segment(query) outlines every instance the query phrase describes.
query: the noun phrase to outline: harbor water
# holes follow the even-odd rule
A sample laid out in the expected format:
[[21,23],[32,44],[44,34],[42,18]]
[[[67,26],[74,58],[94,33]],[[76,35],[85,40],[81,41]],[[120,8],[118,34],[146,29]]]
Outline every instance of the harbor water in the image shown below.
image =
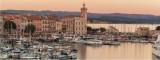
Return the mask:
[[157,60],[156,57],[155,58],[152,54],[152,44],[150,43],[136,43],[124,42],[122,43],[120,44],[122,45],[108,45],[96,46],[92,46],[81,44],[75,44],[74,46],[77,50],[78,48],[78,60]]

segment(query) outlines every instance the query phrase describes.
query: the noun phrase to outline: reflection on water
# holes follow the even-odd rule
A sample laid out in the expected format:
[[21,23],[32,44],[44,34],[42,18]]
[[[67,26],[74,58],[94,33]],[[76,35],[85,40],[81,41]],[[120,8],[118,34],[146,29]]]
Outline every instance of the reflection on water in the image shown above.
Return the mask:
[[121,45],[117,46],[111,46],[107,45],[99,46],[89,46],[81,44],[76,44],[73,46],[79,50],[78,53],[78,60],[99,60],[97,59],[102,60],[107,60],[105,59],[110,60],[153,60],[152,57],[152,44],[148,43],[129,43],[125,42],[127,43],[121,43]]

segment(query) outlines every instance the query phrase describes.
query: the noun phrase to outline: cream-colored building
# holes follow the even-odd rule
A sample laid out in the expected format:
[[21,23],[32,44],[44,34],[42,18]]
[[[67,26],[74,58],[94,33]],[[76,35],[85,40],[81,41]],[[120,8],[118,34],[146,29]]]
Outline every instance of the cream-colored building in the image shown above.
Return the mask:
[[49,20],[45,19],[42,19],[42,33],[47,33],[48,30],[49,32]]
[[47,33],[60,32],[62,28],[62,23],[61,18],[55,15],[51,14],[46,14],[48,15],[44,15],[42,21],[42,32]]
[[81,14],[79,15],[71,15],[65,16],[62,18],[63,24],[63,29],[65,29],[65,32],[69,34],[78,34],[83,35],[81,34],[86,34],[87,30],[87,7],[86,9],[85,4],[83,4],[83,7],[81,9]]
[[110,25],[111,26],[119,30],[119,32],[135,32],[136,29],[140,27],[149,27],[151,31],[152,30],[155,30],[157,26],[160,26],[160,24],[95,24],[91,23],[86,25],[93,28],[99,28],[103,27],[104,28],[109,29]]
[[29,24],[33,24],[35,27],[35,33],[40,33],[41,32],[42,24],[41,20],[41,16],[39,16],[35,14],[26,14],[23,16],[27,19],[26,20],[24,19],[22,23],[24,22],[25,27]]
[[60,20],[56,21],[55,22],[55,28],[56,32],[60,32],[62,29],[62,23],[64,23]]
[[28,19],[27,21],[26,17],[22,17],[21,23],[20,24],[20,28],[18,28],[21,32],[22,33],[23,33],[25,29],[28,24]]
[[150,29],[147,27],[140,27],[134,32],[140,36],[148,36],[149,34]]

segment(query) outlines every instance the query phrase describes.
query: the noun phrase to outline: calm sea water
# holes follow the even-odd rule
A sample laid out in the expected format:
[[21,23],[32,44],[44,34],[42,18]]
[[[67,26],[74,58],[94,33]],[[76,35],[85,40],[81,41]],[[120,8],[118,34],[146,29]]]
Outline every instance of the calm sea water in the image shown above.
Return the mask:
[[148,43],[135,43],[123,42],[125,43],[121,43],[121,45],[117,46],[101,45],[103,46],[89,46],[81,44],[75,44],[74,47],[79,50],[78,53],[78,60],[157,60],[152,54],[152,44]]

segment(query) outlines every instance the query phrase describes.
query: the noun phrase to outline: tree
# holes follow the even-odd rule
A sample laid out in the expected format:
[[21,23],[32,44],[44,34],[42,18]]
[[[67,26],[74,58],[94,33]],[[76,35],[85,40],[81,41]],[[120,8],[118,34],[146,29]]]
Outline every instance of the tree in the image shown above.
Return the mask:
[[160,26],[158,26],[157,25],[156,30],[159,30],[160,32]]
[[106,30],[106,29],[101,27],[100,30],[101,32],[105,32]]
[[90,34],[92,31],[92,27],[87,27],[87,34]]
[[35,32],[36,28],[33,24],[29,24],[25,27],[25,31],[23,32],[27,33],[31,33],[31,35]]
[[11,35],[11,30],[14,29],[15,31],[16,27],[16,24],[12,21],[5,21],[4,26],[3,24],[4,29],[6,29]]

